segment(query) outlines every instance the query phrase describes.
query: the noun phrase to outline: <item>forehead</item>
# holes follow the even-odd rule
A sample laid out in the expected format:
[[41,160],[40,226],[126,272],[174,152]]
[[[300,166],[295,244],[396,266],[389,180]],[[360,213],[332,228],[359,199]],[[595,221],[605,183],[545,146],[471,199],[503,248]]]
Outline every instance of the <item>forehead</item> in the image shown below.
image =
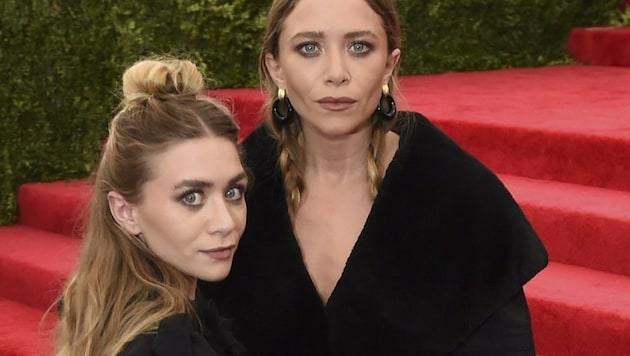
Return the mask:
[[154,181],[172,182],[184,179],[202,179],[209,180],[229,178],[243,170],[235,144],[226,138],[214,136],[209,136],[201,138],[190,139],[172,144],[164,151],[150,158],[150,164]]
[[290,37],[301,32],[317,31],[325,33],[345,33],[359,31],[369,31],[384,36],[385,31],[381,17],[370,7],[366,0],[299,0],[293,10],[284,21],[283,30]]

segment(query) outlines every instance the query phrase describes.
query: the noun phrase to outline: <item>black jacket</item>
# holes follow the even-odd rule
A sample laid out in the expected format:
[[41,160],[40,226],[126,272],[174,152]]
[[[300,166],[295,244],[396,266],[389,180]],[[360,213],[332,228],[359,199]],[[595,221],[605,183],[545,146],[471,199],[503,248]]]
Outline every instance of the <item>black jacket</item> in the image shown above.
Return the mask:
[[215,300],[222,314],[234,320],[235,336],[255,355],[534,355],[529,314],[521,287],[548,263],[546,250],[520,209],[498,178],[477,160],[467,153],[420,114],[401,113],[395,130],[400,136],[399,148],[388,168],[364,227],[347,261],[346,267],[327,304],[323,305],[307,272],[288,216],[282,179],[278,169],[276,144],[262,125],[243,142],[247,163],[254,174],[254,185],[247,197],[248,211],[247,225],[229,277],[221,283],[200,283],[203,292]]
[[218,315],[215,304],[207,300],[195,304],[197,314],[203,321],[203,327],[198,326],[198,322],[185,314],[172,315],[161,320],[156,330],[141,334],[125,345],[124,349],[117,355],[122,356],[237,356],[245,354],[245,349],[231,334],[225,320]]

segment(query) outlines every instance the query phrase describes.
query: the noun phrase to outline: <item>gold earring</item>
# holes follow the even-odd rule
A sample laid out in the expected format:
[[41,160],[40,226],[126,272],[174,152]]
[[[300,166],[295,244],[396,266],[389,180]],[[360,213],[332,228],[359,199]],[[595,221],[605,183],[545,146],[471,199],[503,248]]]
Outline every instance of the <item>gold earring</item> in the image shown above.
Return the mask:
[[284,100],[284,99],[286,95],[286,90],[281,88],[278,88],[278,90],[277,95],[278,99],[283,100]]

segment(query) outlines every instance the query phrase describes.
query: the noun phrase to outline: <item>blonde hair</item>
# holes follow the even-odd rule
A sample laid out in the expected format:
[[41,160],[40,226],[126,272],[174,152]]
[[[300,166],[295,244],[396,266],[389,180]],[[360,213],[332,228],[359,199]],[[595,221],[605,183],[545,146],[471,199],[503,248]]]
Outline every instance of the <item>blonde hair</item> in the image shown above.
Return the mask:
[[151,157],[164,151],[174,144],[185,140],[210,136],[226,137],[237,145],[238,127],[229,111],[221,104],[203,95],[204,79],[196,67],[191,61],[171,59],[151,59],[138,62],[126,70],[123,76],[123,98],[120,109],[111,122],[109,136],[93,179],[93,191],[81,255],[76,269],[69,279],[60,298],[60,311],[56,343],[56,355],[117,355],[129,341],[139,334],[155,330],[160,320],[170,315],[184,313],[194,316],[194,311],[186,293],[189,282],[185,275],[153,254],[139,238],[128,233],[118,225],[110,213],[107,197],[109,191],[118,191],[130,204],[143,201],[143,184],[154,176],[149,163]]
[[[279,51],[279,39],[284,21],[294,9],[299,0],[274,0],[269,10],[267,26],[259,59],[259,67],[262,83],[268,94],[268,98],[264,108],[267,113],[266,123],[279,144],[279,166],[284,180],[285,192],[290,215],[293,219],[300,205],[305,186],[303,175],[304,163],[304,154],[302,138],[302,129],[299,120],[293,120],[280,124],[274,120],[271,108],[277,97],[278,88],[273,81],[265,63],[265,55],[269,53],[278,59]],[[372,132],[368,155],[367,166],[369,187],[372,198],[376,197],[382,178],[379,171],[379,165],[385,142],[385,134],[394,126],[396,118],[386,122],[373,114],[372,121]],[[366,0],[367,4],[381,17],[387,37],[388,52],[401,47],[402,37],[400,24],[393,0]],[[397,87],[396,77],[399,67],[398,62],[388,83],[393,96]]]

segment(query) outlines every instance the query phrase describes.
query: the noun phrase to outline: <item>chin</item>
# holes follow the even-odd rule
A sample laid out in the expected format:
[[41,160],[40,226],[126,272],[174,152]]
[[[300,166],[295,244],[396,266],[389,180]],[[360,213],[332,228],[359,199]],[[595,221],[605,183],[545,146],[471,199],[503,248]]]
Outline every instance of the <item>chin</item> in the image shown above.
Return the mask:
[[232,268],[226,268],[228,269],[217,270],[210,273],[206,272],[206,273],[200,275],[198,278],[207,282],[218,282],[224,280],[228,276],[231,269]]
[[323,134],[330,137],[341,136],[345,136],[355,134],[369,127],[369,121],[364,122],[360,122],[347,120],[340,119],[336,122],[330,122],[325,125],[319,126],[319,131]]

